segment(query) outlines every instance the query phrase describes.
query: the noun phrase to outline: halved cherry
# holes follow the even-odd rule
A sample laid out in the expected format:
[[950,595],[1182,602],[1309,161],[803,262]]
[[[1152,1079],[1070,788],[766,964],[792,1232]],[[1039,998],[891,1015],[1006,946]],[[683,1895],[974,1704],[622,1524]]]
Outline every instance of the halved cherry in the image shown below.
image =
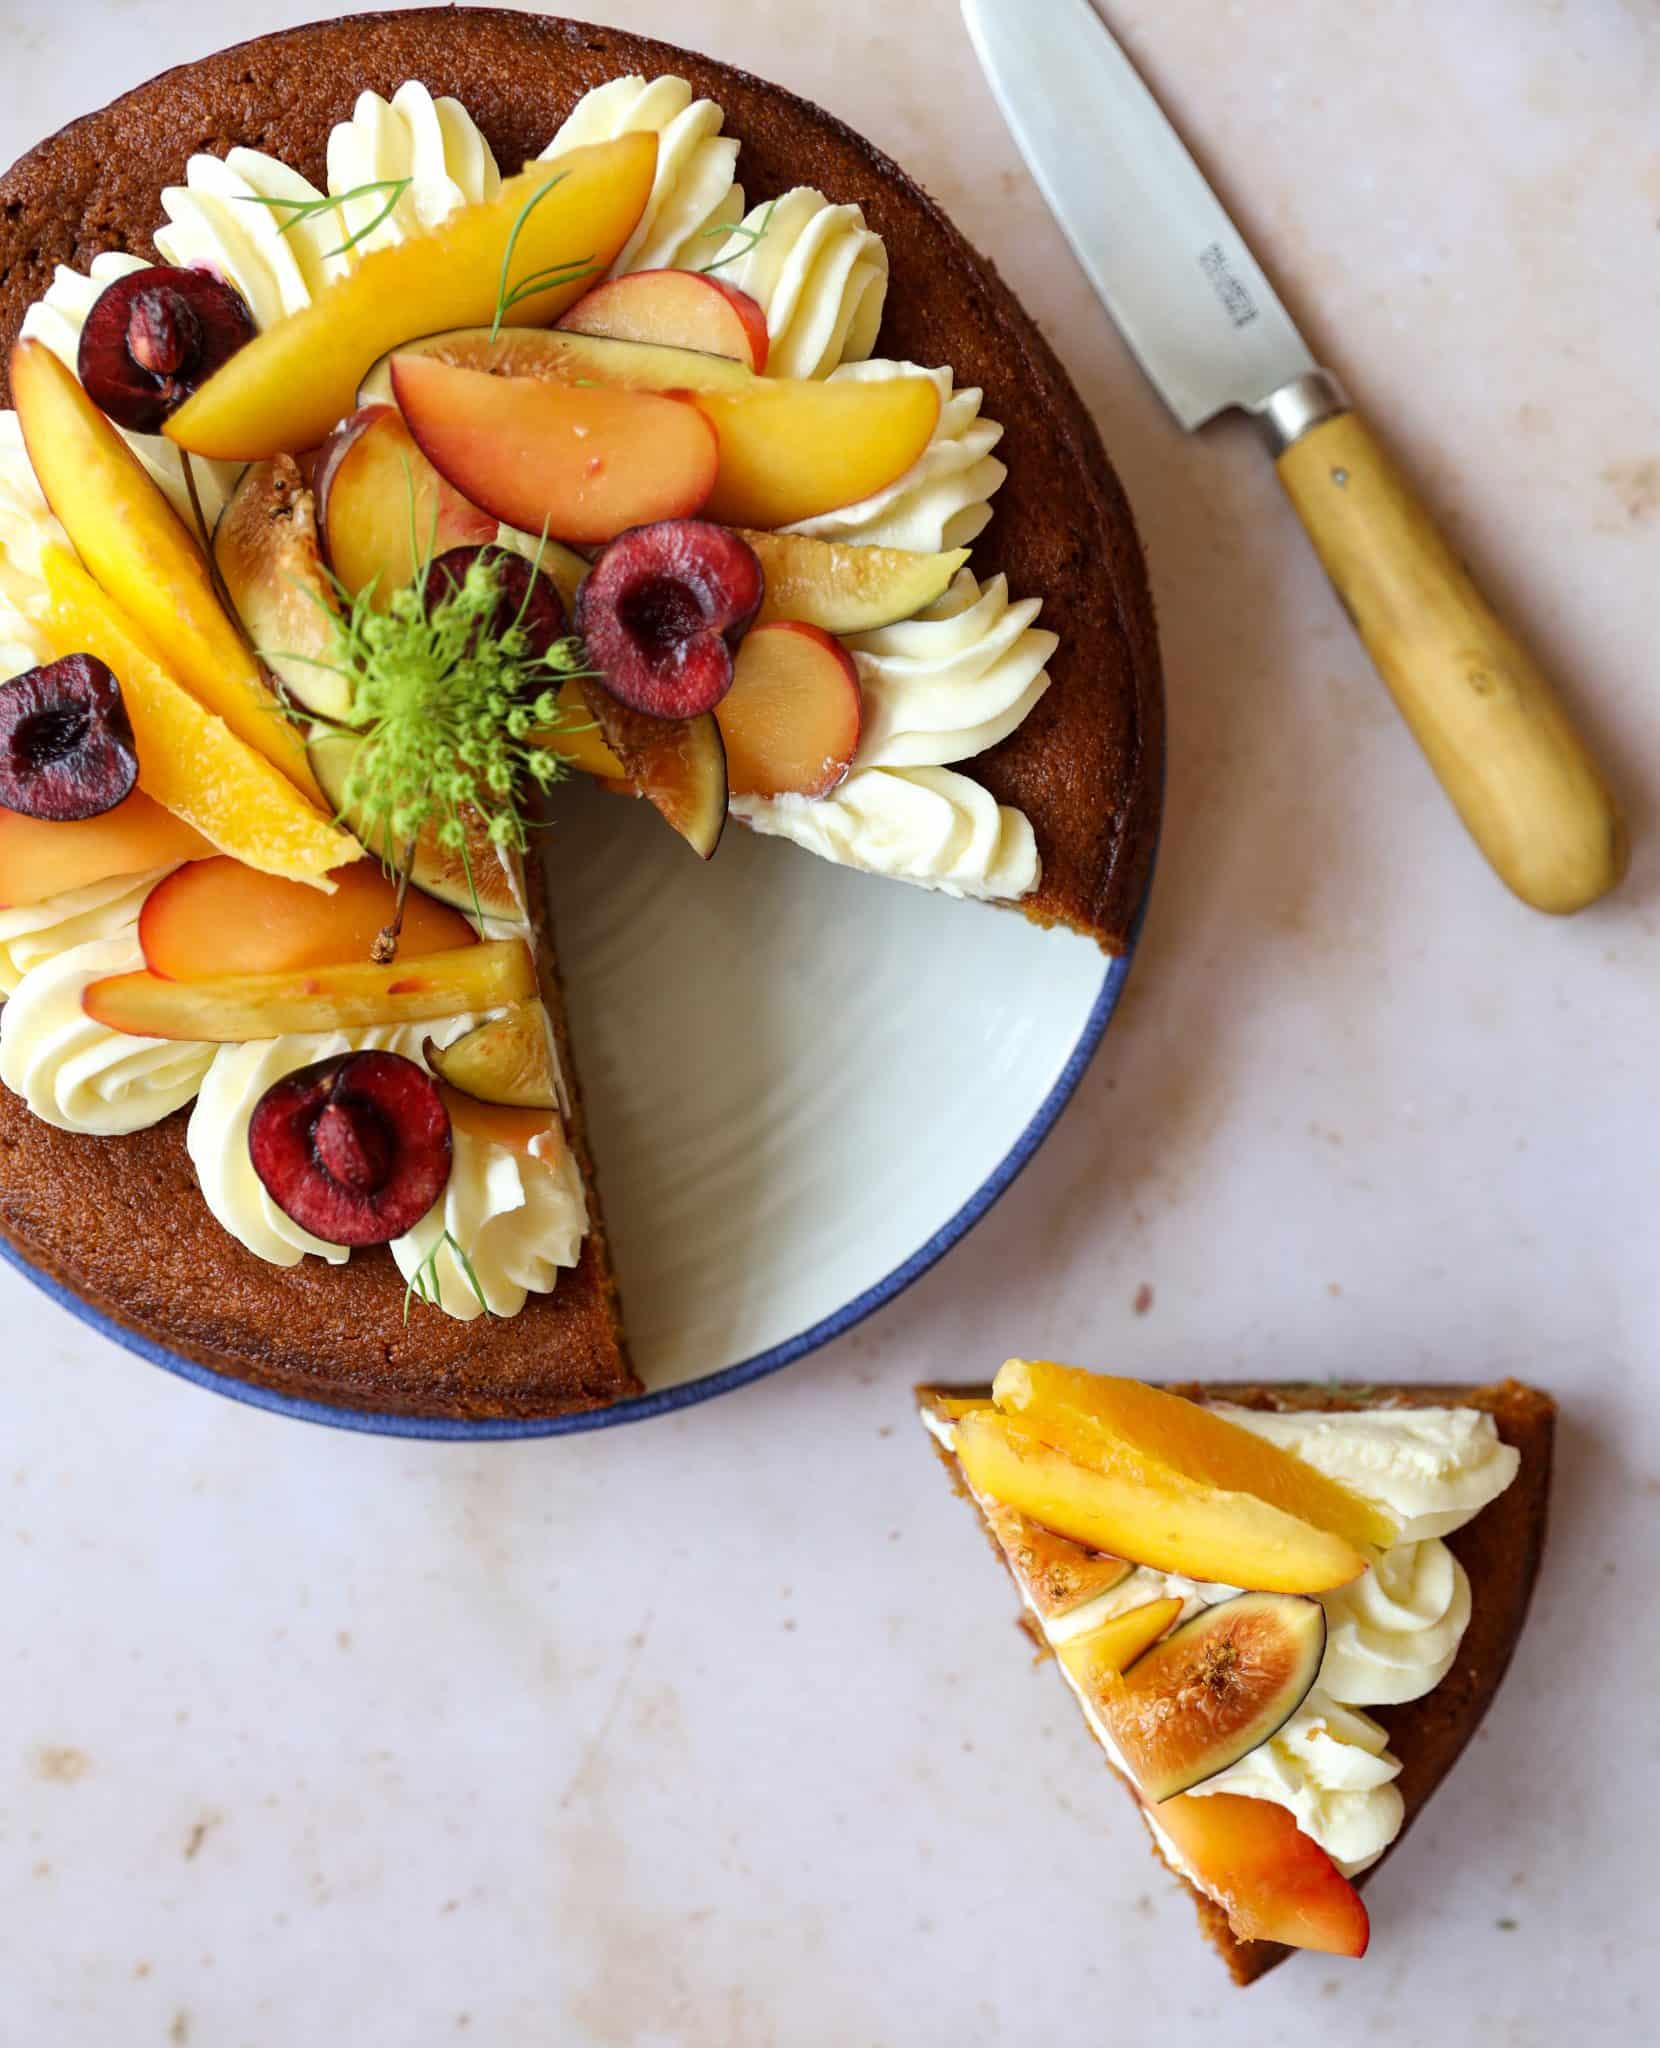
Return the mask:
[[491,635],[498,637],[516,623],[527,636],[526,654],[543,658],[570,630],[562,598],[553,579],[520,553],[492,545],[467,545],[448,549],[429,565],[423,589],[429,612],[462,586],[470,569],[483,559],[497,575],[499,599],[487,626]]
[[269,1088],[253,1110],[248,1133],[249,1155],[257,1175],[277,1206],[299,1225],[327,1243],[349,1246],[383,1244],[415,1227],[442,1195],[452,1166],[451,1122],[437,1083],[415,1062],[386,1050],[343,1054],[298,1070]]
[[668,520],[630,530],[611,542],[600,554],[578,592],[577,623],[591,662],[602,674],[608,694],[640,713],[663,719],[686,719],[712,710],[732,685],[734,651],[760,608],[765,584],[755,550],[727,529],[699,520]]
[[40,821],[63,822],[88,820],[114,809],[132,793],[137,782],[138,761],[132,725],[116,677],[106,665],[89,654],[76,653],[27,672],[0,686],[0,806]]
[[82,329],[76,371],[90,397],[115,424],[136,432],[155,433],[182,403],[256,333],[247,304],[230,284],[205,270],[153,265],[112,282],[96,299]]

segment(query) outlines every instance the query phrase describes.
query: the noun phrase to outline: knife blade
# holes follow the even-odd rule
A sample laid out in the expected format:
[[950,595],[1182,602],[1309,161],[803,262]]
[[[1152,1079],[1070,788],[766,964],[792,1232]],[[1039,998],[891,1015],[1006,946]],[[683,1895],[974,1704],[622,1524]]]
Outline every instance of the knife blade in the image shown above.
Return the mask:
[[1264,273],[1171,124],[1088,0],[961,0],[970,40],[1017,146],[1092,285],[1143,369],[1182,427],[1189,431],[1233,407],[1259,421],[1285,489],[1368,652],[1463,821],[1502,880],[1534,908],[1566,914],[1597,900],[1618,882],[1629,858],[1624,818],[1553,685],[1493,610],[1333,374],[1318,365]]

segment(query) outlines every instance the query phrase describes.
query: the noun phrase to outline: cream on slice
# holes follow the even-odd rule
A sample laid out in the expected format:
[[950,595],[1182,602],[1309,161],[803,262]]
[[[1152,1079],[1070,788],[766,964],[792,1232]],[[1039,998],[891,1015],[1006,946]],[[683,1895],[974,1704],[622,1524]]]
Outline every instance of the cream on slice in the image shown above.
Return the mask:
[[[1192,1789],[1194,1796],[1228,1793],[1268,1800],[1287,1809],[1347,1876],[1376,1862],[1399,1831],[1404,1812],[1385,1732],[1363,1709],[1419,1698],[1439,1684],[1451,1667],[1470,1616],[1470,1590],[1463,1569],[1440,1538],[1470,1520],[1511,1484],[1520,1456],[1499,1440],[1492,1417],[1472,1409],[1422,1408],[1274,1414],[1216,1404],[1216,1413],[1302,1459],[1388,1513],[1400,1525],[1396,1539],[1359,1578],[1319,1597],[1328,1621],[1327,1647],[1315,1686],[1282,1729],[1230,1767]],[[1098,1596],[1058,1616],[1046,1615],[1017,1566],[1013,1569],[1024,1602],[1044,1640],[1056,1647],[1149,1600],[1180,1598],[1182,1620],[1240,1590],[1139,1567]],[[1121,1773],[1130,1776],[1108,1730],[1065,1664],[1060,1665],[1096,1737]],[[954,1419],[925,1401],[921,1420],[944,1449],[955,1454]],[[1179,1875],[1198,1883],[1157,1823],[1157,1808],[1143,1808],[1163,1853]]]

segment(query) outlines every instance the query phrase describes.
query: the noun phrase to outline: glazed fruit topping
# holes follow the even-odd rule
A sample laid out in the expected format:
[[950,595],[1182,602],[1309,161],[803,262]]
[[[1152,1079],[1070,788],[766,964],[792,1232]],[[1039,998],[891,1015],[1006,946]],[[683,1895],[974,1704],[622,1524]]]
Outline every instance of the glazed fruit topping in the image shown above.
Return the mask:
[[96,300],[82,330],[77,367],[84,388],[110,419],[131,431],[153,433],[204,382],[255,335],[254,323],[244,300],[232,286],[205,270],[155,266],[114,281]]
[[436,1081],[416,1062],[387,1051],[370,1051],[337,1056],[301,1069],[273,1085],[257,1103],[249,1125],[249,1154],[262,1183],[283,1213],[324,1242],[348,1246],[382,1245],[414,1227],[442,1194],[451,1170],[451,1123]]
[[578,595],[578,629],[608,691],[631,709],[660,719],[687,719],[712,710],[732,685],[734,651],[759,610],[765,583],[756,553],[737,535],[703,520],[670,520],[622,533],[602,551]]
[[29,671],[0,687],[0,806],[39,820],[59,822],[91,819],[115,808],[134,791],[139,766],[132,727],[116,677],[103,662],[79,652]]
[[471,545],[454,547],[435,558],[426,572],[424,593],[429,611],[462,587],[470,568],[483,557],[495,567],[501,593],[494,613],[487,623],[488,638],[500,639],[515,625],[525,634],[524,656],[535,661],[543,658],[570,630],[563,602],[554,581],[520,553],[494,546]]

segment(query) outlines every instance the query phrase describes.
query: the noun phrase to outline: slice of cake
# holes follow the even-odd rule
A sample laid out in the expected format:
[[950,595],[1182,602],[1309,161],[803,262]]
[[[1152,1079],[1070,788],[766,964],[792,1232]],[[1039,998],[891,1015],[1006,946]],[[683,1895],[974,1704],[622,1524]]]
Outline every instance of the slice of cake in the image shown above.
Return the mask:
[[1502,1678],[1526,1614],[1544,1539],[1555,1407],[1549,1396],[1510,1380],[1484,1387],[1196,1385],[1166,1391],[1060,1366],[1013,1360],[989,1390],[919,1388],[919,1412],[959,1490],[971,1500],[1021,1593],[1026,1628],[1055,1661],[1112,1765],[1131,1787],[1160,1857],[1194,1894],[1202,1925],[1239,1984],[1249,1984],[1299,1946],[1359,1957],[1370,1935],[1358,1888],[1399,1839],[1474,1732]]

